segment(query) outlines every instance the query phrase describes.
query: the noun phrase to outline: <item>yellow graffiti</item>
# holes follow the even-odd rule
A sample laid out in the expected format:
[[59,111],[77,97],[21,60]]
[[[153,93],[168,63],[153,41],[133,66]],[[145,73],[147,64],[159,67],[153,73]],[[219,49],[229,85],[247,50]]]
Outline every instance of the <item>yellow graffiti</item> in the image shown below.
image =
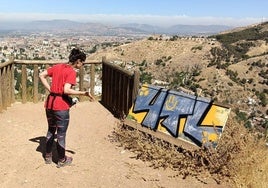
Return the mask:
[[159,123],[157,129],[159,131],[164,133],[168,133],[167,129],[160,124],[163,122],[163,118]]
[[149,93],[149,89],[150,88],[146,87],[146,85],[143,85],[141,89],[140,90],[139,95],[142,96],[147,96]]
[[183,134],[183,131],[185,126],[186,118],[182,118],[180,119],[179,128],[179,134]]
[[178,99],[177,101],[174,95],[169,95],[168,99],[166,100],[165,105],[166,110],[167,110],[171,111],[175,109],[178,104]]
[[147,113],[148,112],[144,112],[136,113],[138,114],[133,113],[133,105],[129,111],[129,114],[128,115],[129,119],[133,119],[134,120],[138,123],[141,123],[145,117]]
[[218,140],[218,135],[215,133],[211,133],[204,131],[202,133],[202,144],[203,144],[213,141],[214,142]]
[[202,127],[202,125],[207,126],[214,126],[223,127],[226,123],[228,116],[231,110],[225,107],[218,106],[214,104],[213,104],[205,117],[201,124]]

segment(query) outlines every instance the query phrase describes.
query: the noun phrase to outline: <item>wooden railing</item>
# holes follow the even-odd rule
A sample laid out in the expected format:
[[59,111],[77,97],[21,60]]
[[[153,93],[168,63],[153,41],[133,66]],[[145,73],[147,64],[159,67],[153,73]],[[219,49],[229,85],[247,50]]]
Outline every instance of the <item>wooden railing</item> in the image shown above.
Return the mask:
[[10,61],[5,63],[1,63],[0,66],[0,112],[7,109],[7,107],[11,106],[12,103],[15,102],[14,87],[14,65],[13,60]]
[[[20,60],[16,60],[13,62],[17,65],[21,65],[21,97],[22,103],[26,103],[30,97],[33,101],[35,103],[39,101],[38,84],[39,86],[39,71],[40,67],[47,68],[52,65],[59,63],[60,62],[50,61],[32,61]],[[95,75],[95,65],[97,64],[101,65],[102,62],[94,61],[88,61],[84,63],[86,65],[90,65],[90,84],[90,90],[92,95],[94,95]],[[33,73],[32,77],[33,83],[33,87],[32,96],[29,97],[29,93],[27,91],[28,86],[27,85],[27,81],[29,76],[27,73],[27,66],[31,66],[29,65],[33,66]],[[79,80],[84,80],[84,71],[83,66],[79,71]],[[79,81],[79,90],[85,90],[83,82]]]
[[127,116],[129,110],[132,105],[135,98],[138,92],[139,86],[139,72],[135,71],[132,73],[120,67],[113,64],[107,62],[104,57],[103,61],[102,74],[102,104],[115,115],[115,117],[123,119]]
[[[59,63],[54,61],[26,60],[15,60],[13,59],[8,62],[0,64],[0,112],[7,109],[13,103],[17,100],[21,100],[22,103],[26,103],[29,100],[36,103],[42,99],[41,95],[45,95],[48,93],[39,93],[39,73],[41,69],[45,69],[52,65]],[[112,64],[108,62],[103,57],[102,61],[85,61],[85,66],[90,66],[90,91],[92,95],[94,95],[95,79],[96,74],[95,71],[95,65],[102,65],[102,90],[101,103],[117,117],[123,117],[127,115],[128,111],[131,106],[138,91],[139,83],[139,77],[138,72],[132,73]],[[15,66],[20,68],[21,79],[21,83],[16,83],[19,84],[20,89],[20,93],[15,95],[15,82],[14,74]],[[79,71],[79,80],[84,80],[85,73],[83,67]],[[79,90],[85,90],[84,83],[83,81],[79,81]],[[29,78],[32,79],[32,89],[29,93],[29,88],[27,83],[29,80]]]

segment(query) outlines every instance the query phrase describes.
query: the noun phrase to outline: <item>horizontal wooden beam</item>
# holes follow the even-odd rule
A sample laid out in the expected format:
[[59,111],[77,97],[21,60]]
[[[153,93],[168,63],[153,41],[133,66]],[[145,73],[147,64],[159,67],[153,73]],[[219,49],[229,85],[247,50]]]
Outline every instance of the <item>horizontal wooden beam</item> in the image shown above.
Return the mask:
[[[60,60],[62,61],[56,60],[19,60],[15,59],[14,62],[14,63],[19,64],[32,64],[30,65],[37,64],[57,64],[66,62],[67,64],[68,60]],[[99,64],[103,63],[100,61],[92,60],[88,60],[83,63],[85,64]]]

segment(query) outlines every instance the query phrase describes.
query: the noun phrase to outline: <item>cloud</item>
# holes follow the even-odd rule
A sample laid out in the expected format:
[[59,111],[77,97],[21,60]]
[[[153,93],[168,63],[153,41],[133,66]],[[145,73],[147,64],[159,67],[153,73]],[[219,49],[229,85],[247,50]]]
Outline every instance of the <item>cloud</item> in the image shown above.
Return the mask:
[[169,26],[178,24],[195,25],[220,25],[239,26],[243,26],[252,24],[257,23],[268,20],[268,18],[243,18],[237,19],[230,17],[193,17],[185,15],[157,16],[159,15],[135,15],[107,14],[54,14],[32,13],[0,13],[0,21],[5,22],[16,22],[18,21],[23,22],[27,22],[37,20],[45,20],[62,19],[66,19],[75,21],[88,22],[94,22],[106,24],[116,24],[133,23],[148,24],[160,26]]

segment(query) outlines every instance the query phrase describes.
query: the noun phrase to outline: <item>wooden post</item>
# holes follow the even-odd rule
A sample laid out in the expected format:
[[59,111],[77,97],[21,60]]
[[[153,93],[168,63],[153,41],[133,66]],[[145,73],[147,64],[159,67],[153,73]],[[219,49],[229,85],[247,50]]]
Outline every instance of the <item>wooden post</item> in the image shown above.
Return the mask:
[[[84,75],[85,73],[83,65],[81,68],[80,66],[79,73],[79,89],[80,91],[84,91]],[[80,96],[82,97],[79,97],[81,102],[86,100],[85,96]]]
[[11,102],[14,103],[15,101],[15,85],[14,70],[14,61],[11,66]]
[[7,92],[6,94],[7,90],[6,90],[7,88],[7,80],[8,82],[7,77],[7,72],[6,74],[7,70],[7,66],[6,66],[1,70],[3,70],[2,75],[2,101],[3,109],[6,110],[7,108]]
[[33,80],[33,88],[34,86],[33,91],[33,102],[36,103],[38,102],[38,88],[39,76],[38,65],[34,65]]
[[2,83],[3,85],[2,80],[3,82],[2,75],[2,67],[0,70],[0,112],[4,111],[3,110],[3,104],[2,91]]
[[123,102],[125,99],[123,98],[123,94],[125,91],[123,90],[123,86],[124,74],[122,74],[120,73],[118,77],[118,80],[117,99],[118,97],[116,106],[120,111],[120,117],[123,117],[125,115],[124,110]]
[[83,91],[84,89],[84,74],[85,70],[84,72],[84,67],[80,67],[79,72],[79,90]]
[[103,57],[102,60],[102,79],[101,77],[102,81],[102,90],[101,101],[103,105],[104,103],[106,107],[108,105],[106,105],[107,103],[107,87],[105,83],[106,79],[107,75],[106,77],[106,73],[107,71],[106,66],[104,62],[105,61],[105,57]]
[[11,85],[11,65],[7,65],[9,66],[6,66],[6,91],[5,89],[6,95],[6,103],[7,107],[10,107],[11,105],[11,90],[13,89]]
[[95,64],[91,64],[90,69],[90,93],[93,97],[94,95],[95,81]]
[[122,93],[122,97],[123,99],[121,103],[122,103],[122,108],[121,108],[124,113],[124,116],[126,116],[122,118],[125,118],[127,116],[128,106],[129,90],[129,82],[130,80],[128,75],[123,75],[122,80],[122,90],[124,91],[123,93],[121,92]]
[[139,71],[134,71],[134,81],[133,86],[132,99],[132,103],[133,103],[138,93],[140,80],[140,75]]
[[27,73],[26,66],[24,63],[22,66],[21,76],[21,80],[22,84],[21,82],[22,90],[22,102],[23,104],[27,102]]

